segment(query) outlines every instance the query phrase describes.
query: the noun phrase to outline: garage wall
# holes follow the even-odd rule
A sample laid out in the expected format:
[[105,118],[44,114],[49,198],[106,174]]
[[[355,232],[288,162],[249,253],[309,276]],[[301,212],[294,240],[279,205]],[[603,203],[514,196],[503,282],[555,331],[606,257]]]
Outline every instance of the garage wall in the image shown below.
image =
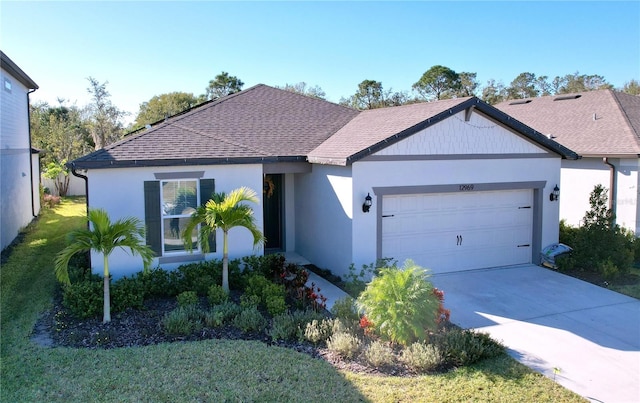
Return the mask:
[[311,173],[303,174],[296,174],[295,184],[296,238],[295,244],[297,253],[301,255],[319,267],[332,270],[336,273],[346,273],[351,262],[352,242],[352,217],[359,214],[353,207],[351,168],[345,167],[322,165],[313,165]]
[[[559,203],[550,201],[548,196],[556,184],[560,182],[560,158],[543,157],[539,158],[519,158],[513,159],[506,157],[497,159],[466,159],[410,161],[361,161],[353,164],[353,184],[355,199],[368,192],[372,192],[373,200],[372,213],[354,213],[353,248],[353,260],[357,265],[373,263],[378,255],[380,229],[378,225],[381,197],[373,194],[373,188],[390,188],[407,186],[480,184],[487,183],[544,182],[546,186],[541,190],[540,223],[540,239],[536,242],[543,247],[558,240]],[[362,200],[354,201],[354,209]],[[423,193],[418,188],[416,193]]]
[[[610,167],[603,163],[602,158],[590,158],[586,157],[579,160],[562,160],[560,211],[560,217],[566,220],[568,224],[575,226],[582,225],[584,215],[590,209],[589,197],[595,186],[601,184],[609,190],[610,186]],[[640,236],[640,215],[638,203],[638,195],[640,182],[639,167],[639,159],[611,159],[608,161],[616,167],[616,176],[617,186],[615,198],[616,220],[618,224],[630,229]]]
[[[144,182],[156,180],[154,173],[164,173],[204,171],[203,178],[215,178],[215,192],[228,192],[242,186],[246,186],[256,191],[261,201],[263,178],[261,165],[226,165],[224,166],[214,166],[156,167],[123,169],[101,169],[88,171],[90,208],[103,208],[108,212],[112,220],[130,216],[145,221]],[[235,228],[229,232],[229,255],[231,259],[253,254],[263,254],[263,248],[253,249],[253,236],[244,228]],[[115,250],[110,257],[110,270],[115,279],[142,269],[142,260],[138,257],[131,257],[127,251]],[[222,232],[218,231],[216,238],[218,246],[217,252],[207,255],[207,259],[222,258]],[[102,255],[92,254],[93,272],[102,273],[103,269]],[[262,229],[263,217],[261,203],[254,206],[254,215],[258,224]],[[161,264],[163,268],[171,269],[182,263]],[[153,268],[158,265],[157,257],[152,264]]]

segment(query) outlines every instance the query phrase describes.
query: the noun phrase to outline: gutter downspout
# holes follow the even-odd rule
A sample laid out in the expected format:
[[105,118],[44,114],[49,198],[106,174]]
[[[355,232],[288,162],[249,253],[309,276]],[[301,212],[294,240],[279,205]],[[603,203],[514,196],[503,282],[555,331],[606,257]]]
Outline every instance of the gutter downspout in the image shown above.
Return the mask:
[[610,167],[610,178],[609,201],[609,208],[614,214],[614,218],[616,213],[615,209],[614,196],[616,193],[616,167],[611,163],[609,161],[608,157],[603,157],[603,163]]
[[[36,91],[36,89],[30,89],[27,93],[27,101],[28,123],[28,127],[29,149],[28,154],[29,158],[30,176],[31,200],[31,204],[32,216],[35,217],[37,216],[35,210],[35,198],[33,186],[34,182],[33,162],[31,130],[30,109],[30,105],[29,94],[30,94]],[[40,178],[38,178],[38,183],[40,183]]]
[[[70,164],[71,172],[73,175],[84,180],[85,184],[86,206],[86,210],[88,215],[89,205],[89,194],[88,181],[88,177],[77,172],[76,169],[75,163],[71,162]],[[87,223],[87,228],[90,229],[88,220]]]

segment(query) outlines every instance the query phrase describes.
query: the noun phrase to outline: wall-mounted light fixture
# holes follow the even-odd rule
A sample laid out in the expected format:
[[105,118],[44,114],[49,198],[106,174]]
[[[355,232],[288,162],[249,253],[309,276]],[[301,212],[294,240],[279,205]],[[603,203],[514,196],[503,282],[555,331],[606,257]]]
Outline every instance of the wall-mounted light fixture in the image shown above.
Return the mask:
[[560,189],[559,189],[557,184],[556,184],[551,194],[550,195],[550,201],[557,201],[559,198]]
[[369,193],[368,193],[362,206],[362,210],[366,213],[369,212],[370,208],[372,204],[372,198]]

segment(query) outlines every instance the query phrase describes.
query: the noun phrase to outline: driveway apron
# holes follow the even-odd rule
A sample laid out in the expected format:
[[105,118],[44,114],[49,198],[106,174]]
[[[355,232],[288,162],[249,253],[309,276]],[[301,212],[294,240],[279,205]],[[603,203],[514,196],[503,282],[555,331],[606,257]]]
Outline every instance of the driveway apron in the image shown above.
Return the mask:
[[487,333],[507,346],[511,355],[519,361],[550,378],[567,388],[594,402],[640,402],[640,301],[565,275],[533,265],[516,266],[433,275],[431,279],[435,286],[445,291],[445,307],[451,310],[451,321],[464,328],[473,328]]

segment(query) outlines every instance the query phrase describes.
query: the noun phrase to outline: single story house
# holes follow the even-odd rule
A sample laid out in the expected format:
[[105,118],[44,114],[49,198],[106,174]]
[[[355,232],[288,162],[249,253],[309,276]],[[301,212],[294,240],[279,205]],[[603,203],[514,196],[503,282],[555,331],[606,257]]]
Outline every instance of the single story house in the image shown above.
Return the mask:
[[0,79],[2,87],[0,91],[0,250],[4,249],[11,244],[22,229],[27,226],[40,211],[39,181],[40,174],[39,163],[39,151],[32,148],[31,143],[29,116],[29,94],[39,88],[37,84],[15,63],[5,53],[0,50],[0,62],[1,70]]
[[589,196],[598,183],[609,189],[609,203],[616,216],[616,223],[640,235],[640,206],[638,197],[640,190],[640,97],[611,90],[599,90],[587,92],[508,101],[495,105],[499,109],[581,155],[579,160],[563,160],[560,185],[562,196],[560,200],[560,218],[574,226],[580,226],[586,212],[590,209]]
[[[89,208],[104,208],[115,219],[131,215],[147,222],[147,242],[157,254],[154,264],[169,268],[190,261],[221,257],[221,247],[207,255],[186,252],[178,234],[195,207],[208,199],[209,194],[245,186],[260,192],[260,205],[254,206],[255,216],[267,238],[265,246],[254,250],[250,233],[241,227],[230,230],[230,257],[274,251],[294,252],[316,265],[345,275],[350,265],[372,264],[379,258],[388,257],[403,262],[407,257],[436,272],[443,272],[539,262],[541,248],[558,240],[558,203],[549,198],[560,179],[560,160],[580,158],[574,152],[474,97],[361,111],[262,84],[205,104],[69,163],[73,172],[87,177]],[[111,256],[113,276],[125,275],[141,268],[141,261],[119,251]],[[94,270],[101,272],[102,259],[93,258]]]

